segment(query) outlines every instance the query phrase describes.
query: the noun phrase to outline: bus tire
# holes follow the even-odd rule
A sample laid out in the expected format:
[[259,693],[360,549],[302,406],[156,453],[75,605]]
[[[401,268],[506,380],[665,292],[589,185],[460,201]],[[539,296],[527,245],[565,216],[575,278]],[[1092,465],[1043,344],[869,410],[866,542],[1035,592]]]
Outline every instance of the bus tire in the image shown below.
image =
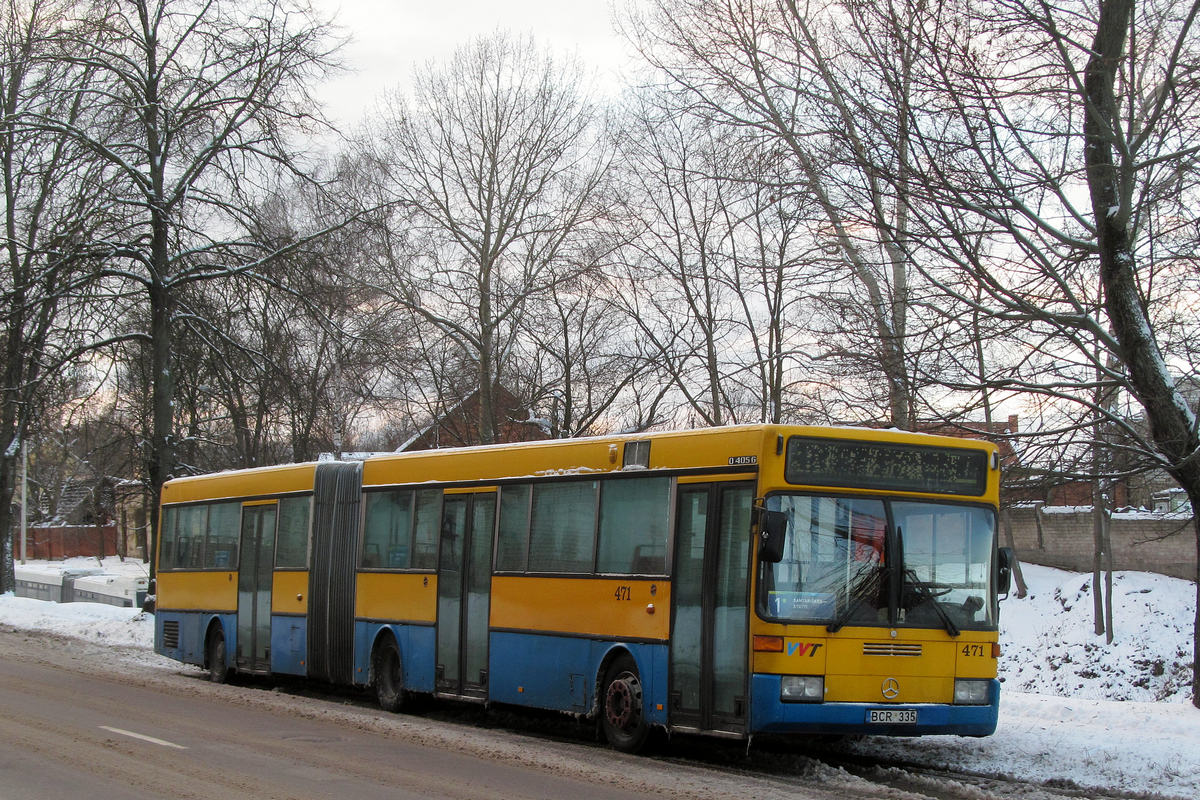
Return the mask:
[[229,679],[225,638],[219,624],[211,629],[208,636],[206,646],[206,658],[208,669],[209,681],[216,683],[227,683]]
[[643,712],[643,691],[635,660],[626,653],[614,658],[606,671],[602,686],[601,726],[606,739],[613,748],[621,752],[634,753],[639,751],[645,744],[650,729]]
[[386,636],[376,647],[372,659],[372,676],[377,702],[382,710],[392,713],[399,711],[405,705],[406,693],[404,684],[402,663],[397,645],[390,636]]

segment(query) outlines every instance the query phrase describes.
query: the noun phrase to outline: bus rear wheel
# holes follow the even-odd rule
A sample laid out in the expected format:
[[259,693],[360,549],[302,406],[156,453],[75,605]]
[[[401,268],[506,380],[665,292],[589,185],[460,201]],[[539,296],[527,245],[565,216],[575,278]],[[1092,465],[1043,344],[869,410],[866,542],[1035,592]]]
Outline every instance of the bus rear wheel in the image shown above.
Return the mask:
[[390,637],[378,645],[374,654],[372,668],[373,680],[377,702],[382,710],[393,713],[399,711],[404,705],[406,692],[404,686],[402,664],[397,646]]
[[606,671],[602,691],[601,726],[607,741],[615,750],[630,753],[639,751],[646,742],[649,730],[643,711],[643,689],[634,659],[626,653],[614,659]]
[[206,648],[206,656],[208,667],[209,681],[216,683],[227,683],[229,678],[225,638],[219,627],[214,627],[208,636]]

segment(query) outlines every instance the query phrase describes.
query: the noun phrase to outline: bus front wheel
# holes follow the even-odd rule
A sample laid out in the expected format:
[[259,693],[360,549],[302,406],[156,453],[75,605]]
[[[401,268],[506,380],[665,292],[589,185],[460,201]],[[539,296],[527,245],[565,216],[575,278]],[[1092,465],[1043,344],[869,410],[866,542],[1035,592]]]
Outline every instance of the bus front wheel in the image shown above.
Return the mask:
[[228,683],[229,673],[226,649],[225,638],[220,628],[214,627],[208,637],[206,651],[209,679],[215,683]]
[[373,663],[373,671],[374,685],[377,701],[382,710],[395,713],[404,706],[405,694],[402,665],[398,648],[390,637],[376,647]]
[[606,739],[613,748],[623,752],[633,753],[641,749],[650,731],[643,712],[643,690],[635,662],[630,655],[624,654],[615,658],[606,671],[603,683],[603,705],[601,713],[601,725]]

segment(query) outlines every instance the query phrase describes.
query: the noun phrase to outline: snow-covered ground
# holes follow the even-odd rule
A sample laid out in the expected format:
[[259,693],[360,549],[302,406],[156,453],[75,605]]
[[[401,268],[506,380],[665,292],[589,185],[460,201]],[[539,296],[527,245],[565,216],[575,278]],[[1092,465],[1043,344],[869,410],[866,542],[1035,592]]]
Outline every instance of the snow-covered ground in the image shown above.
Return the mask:
[[[1004,688],[999,728],[994,736],[983,739],[942,736],[905,739],[870,737],[852,746],[858,751],[951,770],[1048,782],[1060,787],[1096,788],[1123,795],[1151,794],[1191,798],[1200,797],[1200,711],[1190,704],[1190,661],[1195,589],[1191,582],[1144,573],[1115,573],[1113,597],[1116,636],[1111,646],[1092,634],[1091,577],[1032,565],[1022,565],[1029,592],[1025,598],[1010,597],[1002,603],[1002,641],[1001,676]],[[153,618],[136,610],[88,603],[58,604],[10,596],[0,596],[0,624],[37,629],[94,641],[146,648],[148,662],[158,658],[152,654]],[[105,559],[105,571],[136,575],[145,568],[141,563]],[[66,567],[96,566],[95,560],[72,559]]]

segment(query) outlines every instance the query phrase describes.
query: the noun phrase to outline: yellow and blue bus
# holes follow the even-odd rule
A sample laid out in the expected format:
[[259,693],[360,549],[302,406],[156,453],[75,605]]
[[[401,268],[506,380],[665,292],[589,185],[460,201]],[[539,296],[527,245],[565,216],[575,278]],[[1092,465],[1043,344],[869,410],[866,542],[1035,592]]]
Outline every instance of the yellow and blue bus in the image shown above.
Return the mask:
[[764,425],[440,450],[228,472],[169,481],[162,493],[157,572],[156,650],[167,657],[205,667],[215,681],[237,673],[297,675],[331,683],[371,687],[383,709],[398,710],[412,693],[555,710],[595,718],[614,748],[636,751],[652,729],[742,738],[764,733],[989,735],[998,722],[998,595],[1007,591],[1009,552],[997,547],[998,452],[987,442],[885,430]]

